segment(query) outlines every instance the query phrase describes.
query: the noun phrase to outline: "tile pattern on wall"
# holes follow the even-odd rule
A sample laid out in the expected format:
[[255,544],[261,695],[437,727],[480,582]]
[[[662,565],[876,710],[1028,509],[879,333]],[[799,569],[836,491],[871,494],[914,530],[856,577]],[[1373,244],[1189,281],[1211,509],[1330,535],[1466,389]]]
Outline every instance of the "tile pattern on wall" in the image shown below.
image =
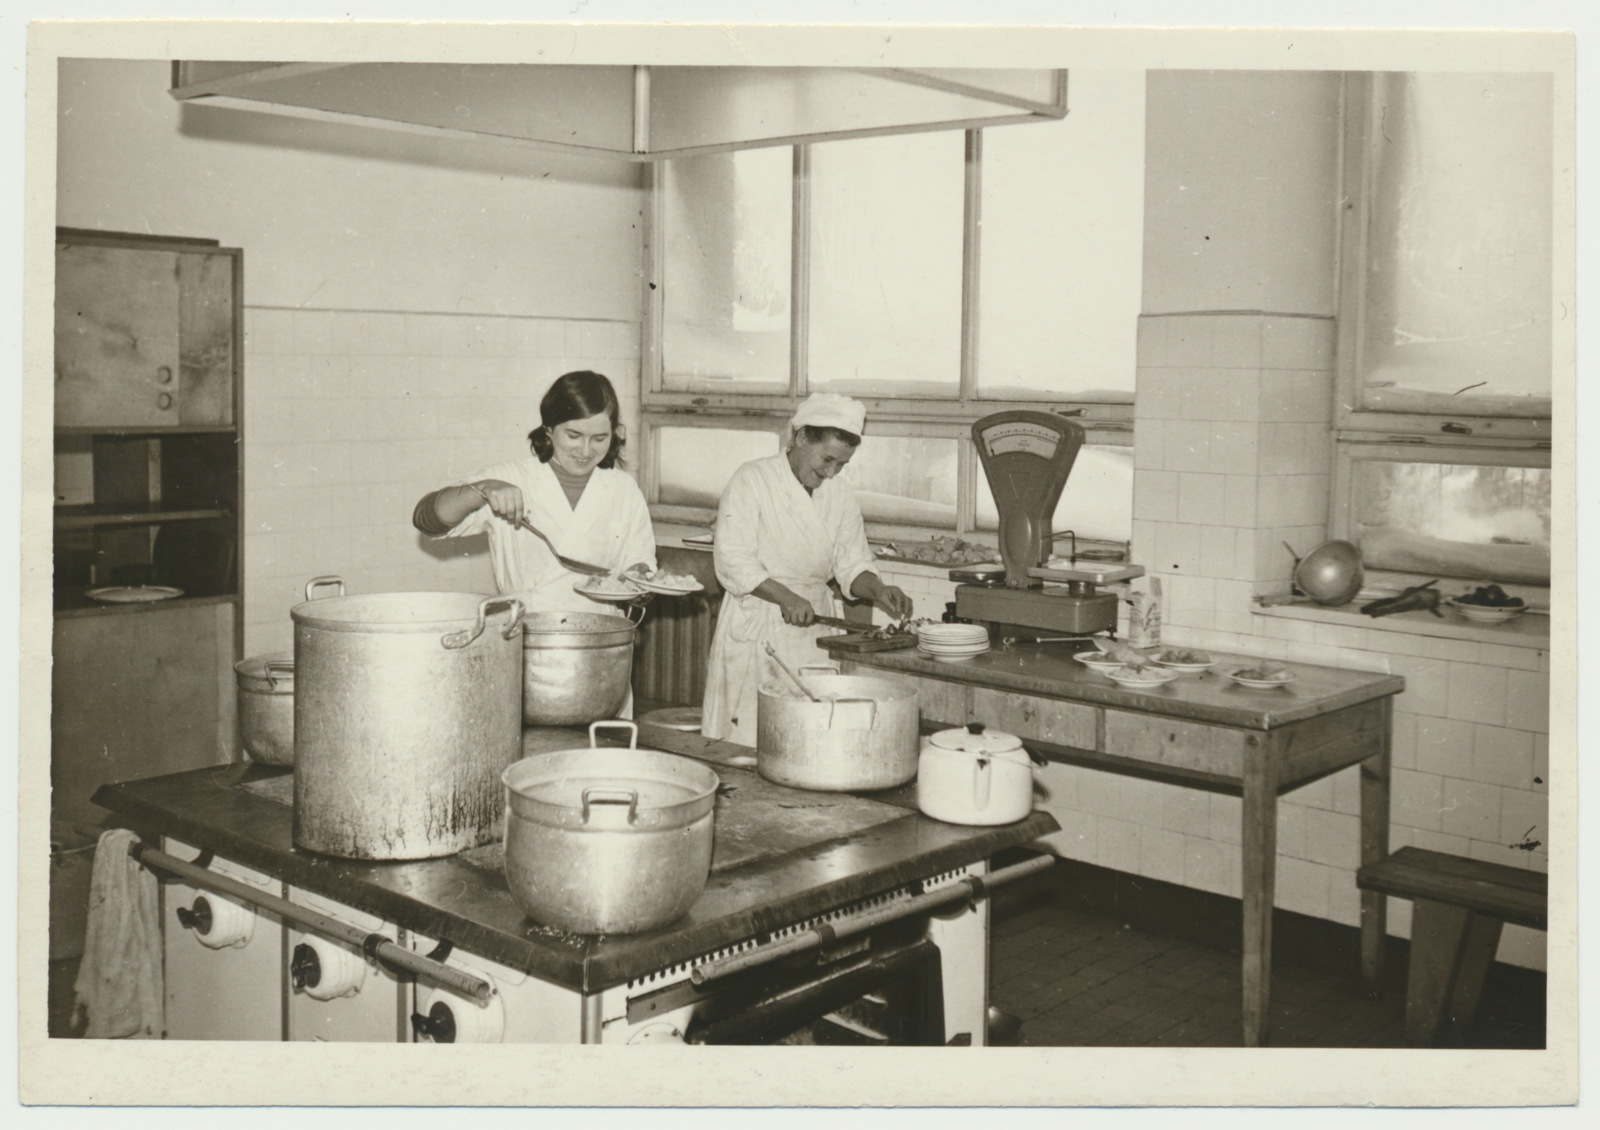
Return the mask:
[[639,413],[639,325],[629,322],[465,315],[246,307],[247,380],[245,387],[245,654],[291,649],[290,607],[303,600],[306,580],[324,574],[340,575],[350,593],[429,590],[494,591],[484,539],[433,541],[411,527],[412,509],[421,495],[488,465],[527,454],[526,433],[538,424],[538,401],[557,376],[576,369],[593,369],[613,378],[631,435],[637,433]]

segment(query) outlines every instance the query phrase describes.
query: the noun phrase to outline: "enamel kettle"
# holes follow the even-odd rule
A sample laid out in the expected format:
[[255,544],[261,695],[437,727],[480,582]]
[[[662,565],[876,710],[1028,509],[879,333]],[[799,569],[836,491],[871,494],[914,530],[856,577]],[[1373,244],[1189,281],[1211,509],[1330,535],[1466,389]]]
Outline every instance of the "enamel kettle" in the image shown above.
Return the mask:
[[1024,749],[1018,736],[989,730],[976,721],[964,727],[940,731],[925,739],[920,754],[918,777],[918,806],[924,814],[945,822],[966,825],[997,825],[1013,823],[1026,817],[1033,809],[1034,763],[1043,761]]

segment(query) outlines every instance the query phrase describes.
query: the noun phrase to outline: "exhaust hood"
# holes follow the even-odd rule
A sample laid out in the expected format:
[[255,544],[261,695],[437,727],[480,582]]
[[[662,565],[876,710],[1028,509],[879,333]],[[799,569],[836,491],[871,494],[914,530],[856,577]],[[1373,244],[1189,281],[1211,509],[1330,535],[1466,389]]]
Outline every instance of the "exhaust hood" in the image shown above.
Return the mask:
[[172,98],[200,105],[250,110],[448,137],[484,140],[633,162],[852,137],[957,129],[1060,119],[1067,113],[1065,70],[823,68],[401,63],[289,63],[180,61],[173,64]]

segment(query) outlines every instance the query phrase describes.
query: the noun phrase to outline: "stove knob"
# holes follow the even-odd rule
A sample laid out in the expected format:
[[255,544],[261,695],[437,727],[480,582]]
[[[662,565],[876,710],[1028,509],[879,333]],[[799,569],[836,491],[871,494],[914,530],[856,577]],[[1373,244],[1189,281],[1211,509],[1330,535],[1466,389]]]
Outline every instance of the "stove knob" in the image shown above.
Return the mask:
[[417,1013],[412,1013],[411,1022],[415,1036],[419,1039],[425,1039],[435,1043],[453,1043],[456,1039],[456,1025],[453,1010],[443,1001],[434,1003],[427,1016]]
[[204,935],[210,932],[213,922],[209,900],[202,895],[196,898],[192,908],[178,908],[175,913],[181,925],[194,930],[197,934]]

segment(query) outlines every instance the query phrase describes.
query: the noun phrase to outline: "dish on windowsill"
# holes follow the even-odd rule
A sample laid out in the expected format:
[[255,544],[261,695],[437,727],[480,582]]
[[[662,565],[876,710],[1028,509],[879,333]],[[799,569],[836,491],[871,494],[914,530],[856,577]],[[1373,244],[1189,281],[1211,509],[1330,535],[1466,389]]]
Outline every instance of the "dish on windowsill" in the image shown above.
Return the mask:
[[177,587],[152,585],[150,586],[112,586],[89,589],[85,594],[89,599],[109,603],[148,603],[177,598],[183,596],[183,590]]

